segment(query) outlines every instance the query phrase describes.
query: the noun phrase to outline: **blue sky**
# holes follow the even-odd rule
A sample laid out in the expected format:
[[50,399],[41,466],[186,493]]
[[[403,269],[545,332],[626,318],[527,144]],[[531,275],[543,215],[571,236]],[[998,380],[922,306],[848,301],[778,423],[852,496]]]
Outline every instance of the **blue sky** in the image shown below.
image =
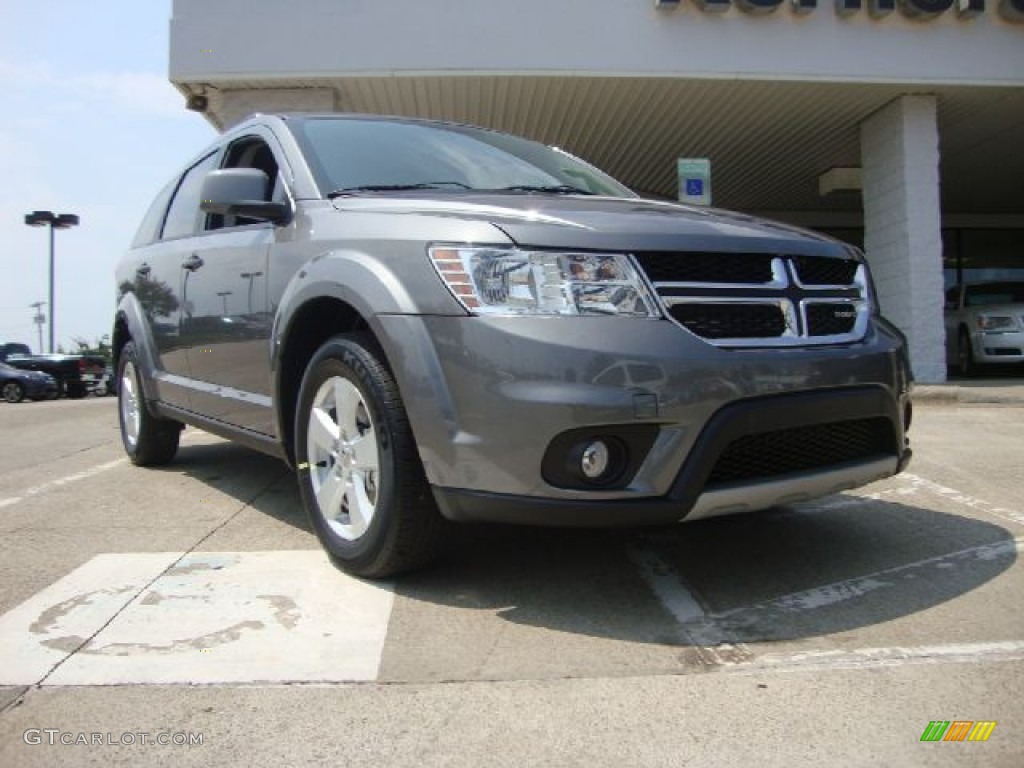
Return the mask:
[[56,342],[69,346],[74,336],[93,340],[110,332],[114,305],[113,270],[154,195],[187,160],[215,138],[215,130],[200,116],[184,109],[182,96],[167,81],[167,57],[171,0],[39,0],[31,4],[18,0],[0,0],[0,90],[4,95],[0,121],[0,342],[17,341],[39,347],[30,303],[48,298],[48,243],[46,229],[25,226],[24,215],[36,209],[80,214],[81,227],[56,233]]

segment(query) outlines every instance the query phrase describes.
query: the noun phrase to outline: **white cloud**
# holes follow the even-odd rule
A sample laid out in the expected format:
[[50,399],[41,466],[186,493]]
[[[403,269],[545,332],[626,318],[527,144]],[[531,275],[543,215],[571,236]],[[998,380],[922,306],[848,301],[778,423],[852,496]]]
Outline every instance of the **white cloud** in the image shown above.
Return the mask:
[[71,85],[92,93],[95,98],[103,102],[111,102],[122,110],[139,112],[149,115],[182,118],[186,116],[183,98],[164,76],[145,72],[133,72],[115,73],[103,72],[77,76],[71,80]]
[[182,97],[164,75],[152,72],[117,72],[99,71],[71,74],[59,73],[46,63],[32,62],[17,64],[0,59],[0,87],[7,91],[16,90],[23,93],[43,92],[47,94],[50,111],[62,112],[118,109],[122,114],[182,118],[186,115]]

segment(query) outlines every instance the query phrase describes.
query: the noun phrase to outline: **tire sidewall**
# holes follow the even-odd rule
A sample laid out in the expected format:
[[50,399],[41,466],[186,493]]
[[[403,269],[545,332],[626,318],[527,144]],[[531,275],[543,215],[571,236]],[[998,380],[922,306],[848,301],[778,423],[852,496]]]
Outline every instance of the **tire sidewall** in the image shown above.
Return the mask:
[[[371,563],[388,544],[396,530],[392,523],[397,503],[397,468],[392,427],[381,404],[384,394],[364,361],[364,356],[372,358],[372,353],[357,341],[346,339],[332,339],[319,350],[310,362],[301,384],[295,424],[295,451],[300,491],[314,530],[327,552],[356,567]],[[346,540],[334,532],[318,510],[308,466],[307,436],[310,410],[317,391],[327,379],[339,376],[345,378],[357,388],[369,411],[377,439],[379,468],[374,516],[367,531],[356,540]]]
[[121,399],[120,393],[117,400],[117,406],[119,429],[123,447],[127,455],[134,461],[137,457],[138,446],[141,440],[142,428],[141,419],[145,417],[145,404],[141,400],[142,395],[139,371],[135,353],[134,346],[129,343],[122,351],[118,364],[117,375],[119,380],[123,377],[125,368],[128,363],[132,363],[134,371],[134,382],[136,397],[139,401],[140,413],[140,425],[139,436],[133,446],[127,438]]
[[973,375],[975,368],[973,349],[971,340],[969,334],[965,329],[960,329],[957,354],[957,367],[960,374],[965,377]]

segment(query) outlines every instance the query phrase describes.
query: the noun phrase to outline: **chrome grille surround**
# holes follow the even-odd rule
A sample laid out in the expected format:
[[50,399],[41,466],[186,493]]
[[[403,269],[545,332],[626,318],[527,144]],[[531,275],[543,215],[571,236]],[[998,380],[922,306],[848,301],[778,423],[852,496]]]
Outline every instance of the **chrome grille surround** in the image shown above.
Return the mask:
[[[665,253],[647,254],[642,252],[633,254],[637,264],[646,277],[645,259],[658,259],[658,279],[651,284],[669,319],[711,344],[722,347],[767,348],[838,344],[858,341],[864,338],[872,311],[867,266],[854,258],[764,254],[763,258],[770,263],[771,280],[759,282],[695,282],[666,280]],[[726,315],[732,305],[748,307],[762,307],[778,314],[777,331],[769,336],[763,335],[763,322],[759,330],[751,326],[746,334],[736,328],[744,323]],[[841,276],[852,275],[850,282],[843,284],[827,284],[820,282],[824,275]],[[689,254],[681,252],[672,255],[683,263]],[[728,328],[731,332],[724,337],[717,334],[720,328]],[[722,253],[721,259],[729,259],[732,254]],[[747,314],[762,316],[764,312]],[[748,260],[751,254],[742,254]]]

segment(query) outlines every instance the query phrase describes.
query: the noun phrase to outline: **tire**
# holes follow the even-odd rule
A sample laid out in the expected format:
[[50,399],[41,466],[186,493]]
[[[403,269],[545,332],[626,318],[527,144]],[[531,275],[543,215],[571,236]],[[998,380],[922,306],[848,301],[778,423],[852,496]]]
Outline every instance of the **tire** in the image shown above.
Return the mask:
[[84,384],[77,382],[71,382],[67,384],[66,392],[69,399],[81,399],[85,397],[88,391]]
[[5,401],[12,404],[21,402],[25,397],[25,391],[23,386],[17,381],[6,381],[0,389],[0,393]]
[[346,334],[329,339],[313,356],[303,376],[296,413],[295,448],[300,493],[314,531],[336,565],[355,576],[383,579],[427,564],[439,554],[448,525],[438,512],[427,482],[397,385],[372,337],[365,334]]
[[118,368],[119,386],[118,407],[119,423],[123,446],[131,461],[137,466],[153,466],[165,464],[172,460],[178,448],[181,429],[183,425],[175,421],[155,417],[148,410],[141,385],[136,352],[133,342],[128,342],[122,350]]
[[977,373],[977,366],[974,360],[974,356],[968,332],[964,327],[959,330],[957,354],[958,363],[957,370],[960,375],[966,377],[971,377]]

